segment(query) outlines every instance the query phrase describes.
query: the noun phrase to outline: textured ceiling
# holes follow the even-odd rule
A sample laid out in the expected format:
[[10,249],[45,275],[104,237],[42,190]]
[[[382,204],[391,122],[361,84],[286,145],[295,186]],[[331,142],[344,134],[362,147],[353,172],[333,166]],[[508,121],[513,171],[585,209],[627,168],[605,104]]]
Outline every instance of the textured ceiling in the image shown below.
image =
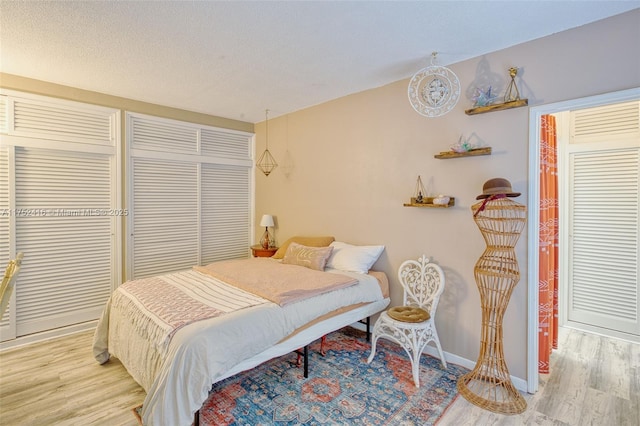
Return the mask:
[[286,1],[282,2],[210,1],[61,1],[57,2],[0,0],[0,71],[88,90],[254,123],[264,120],[265,108],[274,117],[340,97],[407,78],[428,65],[431,52],[438,51],[438,65],[447,65],[601,19],[640,7],[640,1],[396,1],[392,2]]

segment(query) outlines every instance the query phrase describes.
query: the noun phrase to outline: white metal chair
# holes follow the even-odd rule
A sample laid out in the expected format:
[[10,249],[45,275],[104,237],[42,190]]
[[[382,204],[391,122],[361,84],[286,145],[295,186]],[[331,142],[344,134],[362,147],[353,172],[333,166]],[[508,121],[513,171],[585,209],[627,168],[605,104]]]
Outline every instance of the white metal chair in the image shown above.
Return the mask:
[[415,386],[419,388],[419,373],[420,357],[427,344],[431,341],[435,342],[442,363],[445,369],[447,368],[446,362],[437,333],[434,320],[437,306],[445,285],[444,273],[438,265],[431,263],[426,256],[422,255],[418,260],[408,260],[402,263],[398,271],[398,277],[404,289],[403,306],[391,308],[381,314],[374,326],[371,353],[367,361],[369,364],[373,360],[376,350],[376,343],[379,338],[384,338],[394,341],[403,347],[409,356],[412,364],[412,370]]
[[16,258],[9,261],[5,271],[5,273],[0,286],[0,320],[1,320],[8,306],[15,284],[16,279],[22,263],[23,253],[19,252]]

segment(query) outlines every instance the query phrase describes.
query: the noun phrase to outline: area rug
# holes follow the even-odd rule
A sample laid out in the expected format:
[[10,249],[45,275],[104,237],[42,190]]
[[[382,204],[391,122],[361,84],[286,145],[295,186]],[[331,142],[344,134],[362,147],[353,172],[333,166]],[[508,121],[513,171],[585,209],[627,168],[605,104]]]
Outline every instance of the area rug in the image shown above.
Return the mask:
[[311,345],[309,353],[309,377],[304,379],[302,367],[296,367],[296,353],[271,360],[251,370],[237,375],[215,384],[200,413],[200,425],[207,426],[236,425],[396,425],[433,425],[457,396],[456,384],[459,377],[469,370],[450,363],[445,371],[439,360],[427,355],[421,357],[420,388],[416,388],[413,382],[410,362],[404,350],[395,343],[380,339],[376,355],[371,364],[365,363],[371,348],[361,331],[348,327],[327,335],[326,356],[321,355],[319,342]]

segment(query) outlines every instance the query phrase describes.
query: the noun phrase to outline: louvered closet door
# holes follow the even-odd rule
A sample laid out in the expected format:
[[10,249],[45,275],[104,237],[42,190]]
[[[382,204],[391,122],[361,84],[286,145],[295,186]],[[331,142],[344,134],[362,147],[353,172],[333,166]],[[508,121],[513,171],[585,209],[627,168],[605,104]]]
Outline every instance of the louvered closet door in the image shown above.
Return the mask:
[[571,287],[568,320],[628,333],[640,335],[638,269],[638,208],[638,149],[611,152],[577,153],[570,156],[573,173],[572,215],[570,240],[572,265],[570,272]]
[[119,208],[119,117],[118,110],[0,89],[0,262],[4,265],[21,250],[25,255],[8,315],[0,324],[0,340],[4,341],[45,331],[52,336],[59,332],[54,329],[97,320],[111,292],[120,281],[120,240],[122,212]]
[[201,209],[202,217],[202,255],[201,264],[205,265],[217,261],[236,258],[246,257],[247,249],[250,245],[248,227],[251,222],[250,213],[250,171],[243,167],[232,167],[221,165],[204,164],[202,168],[202,205]]
[[[10,217],[9,190],[9,184],[8,179],[9,175],[8,170],[8,148],[0,146],[0,257],[3,263],[0,267],[4,268],[6,265],[4,261],[10,259],[10,243],[9,239],[10,231],[9,225]],[[1,273],[5,273],[3,269]]]
[[251,134],[133,113],[127,113],[127,132],[129,136],[130,194],[132,213],[129,219],[128,280],[186,269],[195,265],[248,256],[250,240],[252,178],[251,180]]
[[194,164],[136,158],[132,162],[133,187],[134,195],[132,208],[133,230],[132,242],[133,256],[133,278],[140,278],[189,268],[198,263],[198,227],[199,218],[198,205],[198,166]]
[[17,314],[17,336],[92,320],[98,318],[112,289],[113,275],[113,241],[112,216],[108,214],[111,207],[111,159],[105,155],[58,152],[50,150],[17,147],[16,152],[16,205],[18,209],[30,213],[16,215],[16,229],[17,251],[25,252],[25,266],[20,273],[20,285],[16,286]]
[[[10,257],[10,214],[8,172],[8,148],[0,145],[0,262],[0,274],[4,274],[4,270],[6,263]],[[9,329],[10,325],[11,312],[13,307],[12,302],[14,298],[12,299],[6,313],[0,323],[0,333]],[[14,330],[11,330],[11,337],[15,336]]]
[[598,329],[606,334],[608,330],[634,338],[640,336],[640,288],[639,284],[640,238],[639,220],[640,208],[640,139],[638,131],[638,108],[637,103],[627,107],[627,115],[617,107],[607,107],[591,110],[574,118],[572,144],[568,147],[569,177],[569,290],[567,320],[571,322]]
[[240,132],[233,132],[215,128],[202,128],[200,134],[200,150],[203,158],[208,160],[201,165],[201,256],[200,263],[204,265],[216,261],[245,257],[249,254],[247,248],[251,245],[252,201],[252,177],[251,140],[248,134]]

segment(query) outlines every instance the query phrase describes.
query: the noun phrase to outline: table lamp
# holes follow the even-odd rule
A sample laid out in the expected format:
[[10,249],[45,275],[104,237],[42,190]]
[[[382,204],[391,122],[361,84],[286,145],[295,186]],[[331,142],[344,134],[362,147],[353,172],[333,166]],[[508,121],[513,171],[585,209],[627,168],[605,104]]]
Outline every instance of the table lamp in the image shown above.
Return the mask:
[[270,247],[275,247],[275,241],[273,237],[269,232],[269,227],[274,227],[274,220],[272,215],[264,214],[261,219],[260,226],[265,226],[265,230],[260,240],[260,244],[264,249],[268,249]]

